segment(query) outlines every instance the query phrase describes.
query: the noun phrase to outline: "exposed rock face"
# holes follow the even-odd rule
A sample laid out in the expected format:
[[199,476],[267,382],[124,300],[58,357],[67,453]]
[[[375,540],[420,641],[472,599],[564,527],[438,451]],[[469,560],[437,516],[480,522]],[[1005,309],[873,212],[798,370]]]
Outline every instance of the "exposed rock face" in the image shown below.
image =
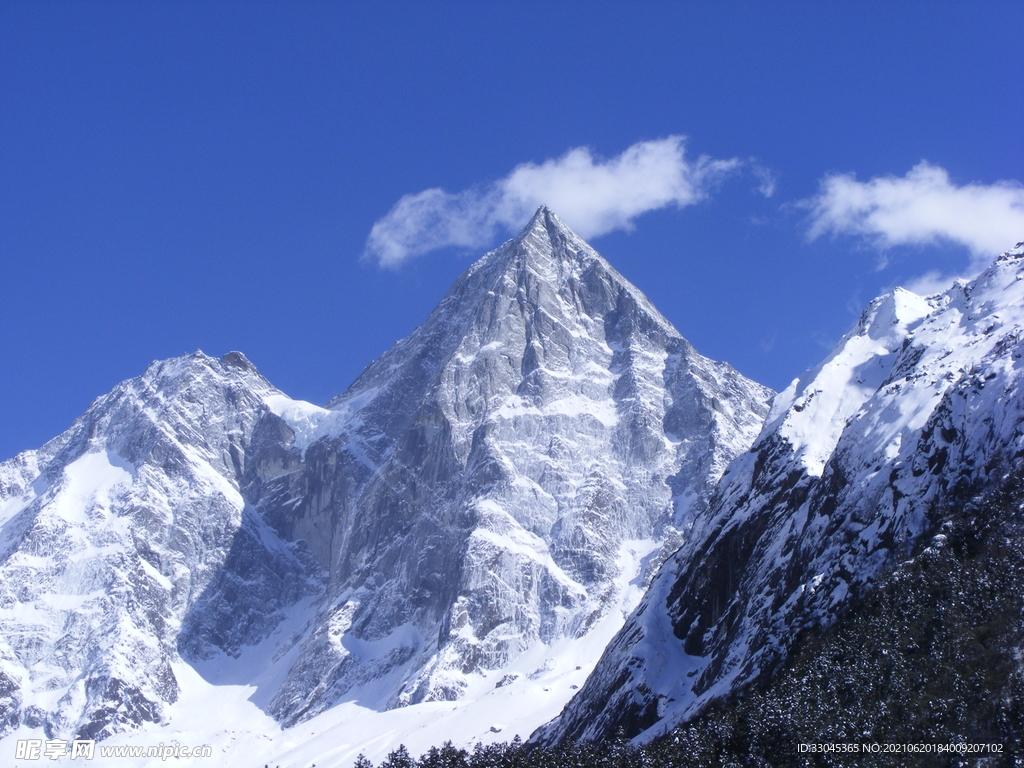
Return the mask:
[[373,363],[310,429],[313,436],[334,418],[333,432],[306,449],[303,471],[286,477],[287,490],[275,492],[298,500],[280,529],[289,538],[321,539],[320,564],[329,571],[332,598],[271,708],[286,723],[328,707],[354,686],[404,666],[399,685],[389,694],[387,706],[460,697],[468,675],[501,668],[530,646],[584,633],[616,601],[621,587],[620,550],[627,540],[654,540],[701,509],[726,463],[750,444],[763,419],[771,393],[722,364],[700,357],[641,294],[547,210],[542,208],[522,233],[469,268],[422,326]]
[[547,743],[612,735],[620,727],[647,740],[698,714],[713,700],[730,696],[785,657],[793,640],[803,629],[828,627],[851,598],[856,598],[914,551],[922,534],[936,531],[942,516],[989,489],[1000,489],[1024,461],[1024,249],[1020,244],[972,282],[960,282],[945,293],[925,299],[901,289],[871,302],[858,324],[823,363],[795,381],[778,398],[754,447],[730,465],[708,512],[697,518],[685,544],[667,563],[631,619],[607,649],[591,678],[556,720],[533,737]]
[[[622,552],[649,552],[706,507],[710,490],[729,461],[748,447],[767,412],[771,392],[722,365],[699,356],[642,295],[544,208],[520,235],[471,266],[422,326],[376,361],[326,409],[289,399],[266,382],[239,352],[217,360],[200,353],[160,363],[96,401],[68,431],[42,448],[0,464],[0,728],[43,724],[49,734],[101,736],[147,721],[162,721],[179,688],[171,664],[217,658],[225,664],[255,642],[281,643],[272,663],[288,665],[267,707],[285,725],[293,724],[358,693],[362,703],[381,708],[463,696],[470,680],[501,669],[527,649],[584,634],[619,605],[631,573]],[[304,613],[300,633],[281,640],[271,635],[286,611]],[[239,670],[232,679],[266,679],[265,670]]]

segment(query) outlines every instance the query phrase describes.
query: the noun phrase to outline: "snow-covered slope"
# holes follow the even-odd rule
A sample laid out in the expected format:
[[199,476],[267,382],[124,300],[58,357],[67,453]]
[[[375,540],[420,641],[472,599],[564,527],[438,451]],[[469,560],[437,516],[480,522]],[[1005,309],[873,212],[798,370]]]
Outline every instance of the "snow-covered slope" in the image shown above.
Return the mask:
[[777,400],[753,448],[730,465],[708,513],[697,517],[684,545],[666,564],[633,616],[609,646],[589,681],[558,718],[534,736],[542,742],[609,736],[620,727],[647,740],[692,717],[712,700],[737,691],[784,655],[801,629],[830,624],[840,607],[907,555],[942,510],[987,488],[997,488],[1024,457],[1024,247],[1019,244],[974,280],[927,299],[899,289],[870,303],[858,324],[823,363],[794,382]]
[[238,352],[217,360],[200,353],[160,363],[96,401],[67,432],[42,448],[0,464],[0,723],[3,733],[132,738],[125,729],[220,745],[241,760],[236,733],[259,740],[261,750],[306,758],[301,741],[360,719],[381,748],[428,709],[452,708],[434,739],[469,738],[498,723],[525,735],[563,705],[641,596],[645,566],[667,555],[658,548],[706,506],[711,489],[730,460],[749,446],[766,415],[771,392],[697,353],[639,292],[544,208],[521,234],[469,268],[423,325],[367,368],[351,388],[322,409],[274,390]]
[[[171,666],[181,646],[220,652],[261,640],[278,621],[278,610],[317,588],[296,556],[296,548],[281,542],[245,502],[239,489],[247,458],[253,454],[254,429],[267,410],[262,398],[277,393],[238,352],[218,360],[197,354],[151,365],[142,377],[125,382],[97,401],[64,434],[42,447],[0,464],[0,661],[3,687],[14,690],[0,714],[0,723],[40,727],[47,733],[99,738],[143,722],[159,722],[180,690]],[[245,575],[255,568],[262,573],[257,581]]]

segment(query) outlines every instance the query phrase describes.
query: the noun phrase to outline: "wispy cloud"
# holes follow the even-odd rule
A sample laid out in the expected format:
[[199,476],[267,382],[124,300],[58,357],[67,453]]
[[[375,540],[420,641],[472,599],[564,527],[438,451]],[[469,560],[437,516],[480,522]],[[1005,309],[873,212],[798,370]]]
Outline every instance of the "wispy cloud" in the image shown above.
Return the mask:
[[[827,234],[846,234],[863,236],[880,249],[898,245],[923,245],[946,241],[966,246],[971,254],[970,272],[976,272],[992,258],[1024,237],[1024,186],[1015,181],[1001,181],[988,185],[975,183],[958,186],[952,183],[945,169],[922,160],[903,177],[884,176],[860,183],[853,174],[827,175],[821,182],[818,194],[802,204],[811,210],[811,225],[807,235],[812,239]],[[949,283],[953,277],[931,272],[917,280],[919,289],[933,289]],[[881,268],[888,263],[883,254]]]
[[557,159],[519,165],[506,177],[485,185],[454,193],[435,188],[404,196],[385,216],[375,223],[366,243],[365,256],[385,267],[396,267],[409,259],[446,246],[477,248],[490,245],[499,232],[510,232],[524,225],[536,208],[545,203],[582,237],[590,238],[619,229],[631,230],[635,218],[646,212],[674,205],[680,207],[691,205],[706,197],[716,182],[742,164],[738,159],[716,160],[704,155],[690,161],[685,155],[685,136],[671,136],[661,139],[636,143],[617,156],[606,160],[595,157],[587,147],[573,148]]
[[951,286],[954,280],[960,277],[965,277],[978,270],[972,269],[959,274],[946,274],[936,270],[930,270],[923,274],[907,281],[903,287],[922,296],[927,296],[944,291]]
[[765,197],[772,198],[776,190],[777,183],[776,178],[770,169],[760,164],[753,158],[750,159],[750,169],[758,183],[757,191]]

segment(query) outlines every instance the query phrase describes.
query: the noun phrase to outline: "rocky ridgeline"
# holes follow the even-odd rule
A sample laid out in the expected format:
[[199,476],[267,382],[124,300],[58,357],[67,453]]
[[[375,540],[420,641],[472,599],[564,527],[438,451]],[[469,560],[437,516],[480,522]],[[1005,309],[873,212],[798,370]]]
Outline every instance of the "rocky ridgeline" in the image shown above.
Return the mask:
[[[997,581],[1012,589],[1024,568],[1017,546],[991,531],[1015,531],[1024,448],[1024,244],[1020,244],[975,279],[926,299],[901,289],[871,302],[858,324],[819,366],[800,377],[777,399],[758,439],[728,469],[707,513],[696,519],[685,543],[659,573],[638,609],[612,642],[589,680],[556,720],[533,736],[544,744],[611,737],[618,731],[649,741],[717,706],[689,731],[697,743],[726,731],[753,744],[772,729],[741,722],[744,714],[810,736],[826,734],[826,723],[863,723],[865,733],[897,709],[904,724],[935,718],[934,736],[971,735],[972,712],[995,712],[1003,700],[1020,722],[1020,709],[1005,692],[1022,686],[1018,675],[996,681],[979,664],[1012,671],[1024,634],[1018,618],[1007,624],[1016,604],[990,592]],[[922,656],[901,666],[877,658],[872,666],[889,680],[948,681],[948,700],[929,703],[919,688],[884,696],[865,682],[862,644],[876,642],[881,655],[896,638],[911,656],[933,640],[936,658],[961,658],[965,669],[952,672]],[[878,712],[853,714],[848,692],[861,689]],[[901,726],[888,732],[925,738],[930,731]],[[954,539],[960,543],[952,557],[940,553]],[[931,602],[935,595],[946,595],[948,610]],[[804,726],[786,711],[806,713]],[[970,695],[959,689],[973,679]],[[820,675],[831,667],[832,683]],[[959,706],[962,717],[945,716]]]
[[[472,681],[495,676],[528,649],[585,634],[622,606],[624,588],[638,574],[624,552],[650,552],[704,515],[713,485],[731,460],[750,446],[767,412],[771,392],[697,353],[640,293],[546,209],[541,209],[522,233],[469,268],[423,325],[373,363],[346,392],[321,409],[276,391],[238,352],[216,360],[200,353],[158,363],[97,401],[60,438],[0,464],[0,732],[26,724],[50,735],[100,737],[146,722],[163,722],[179,688],[172,665],[215,661],[235,682],[278,680],[259,699],[286,726],[358,695],[361,702],[381,709],[466,695]],[[281,669],[231,667],[247,647],[275,643],[264,663]],[[286,615],[295,631],[278,632]]]

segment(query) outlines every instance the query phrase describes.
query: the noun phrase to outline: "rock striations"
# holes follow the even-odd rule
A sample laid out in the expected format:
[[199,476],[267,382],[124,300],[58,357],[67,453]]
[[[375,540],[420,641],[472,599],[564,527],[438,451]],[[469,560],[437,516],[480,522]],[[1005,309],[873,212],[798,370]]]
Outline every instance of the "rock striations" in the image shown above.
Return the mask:
[[520,235],[469,268],[423,325],[368,367],[347,392],[330,402],[328,414],[282,414],[307,441],[324,429],[330,433],[306,446],[301,471],[286,475],[266,494],[296,501],[276,506],[287,514],[273,523],[287,539],[321,540],[317,561],[329,573],[330,596],[270,709],[277,718],[289,724],[330,706],[356,686],[388,674],[396,679],[381,707],[461,697],[471,676],[501,669],[531,646],[585,634],[621,597],[623,547],[630,541],[651,541],[686,523],[703,504],[727,463],[750,444],[761,424],[771,393],[723,365],[699,356],[638,290],[543,207]]
[[801,632],[827,627],[876,582],[926,547],[944,547],[949,516],[969,506],[979,532],[1002,507],[970,502],[1000,489],[1021,473],[1024,454],[1024,244],[1019,244],[973,281],[959,281],[945,293],[923,298],[901,289],[872,301],[856,326],[821,364],[799,378],[778,397],[755,444],[729,467],[707,513],[696,519],[684,545],[665,565],[631,618],[612,642],[586,684],[557,719],[533,736],[543,744],[613,736],[619,729],[646,741],[697,715],[711,703],[728,699],[784,659]]
[[[102,737],[147,722],[163,722],[179,688],[173,666],[216,661],[222,671],[258,642],[275,644],[262,669],[236,669],[230,679],[260,681],[260,705],[287,727],[352,698],[377,709],[464,697],[474,681],[503,684],[507,667],[530,649],[585,635],[623,607],[624,589],[662,544],[703,516],[712,488],[729,462],[748,448],[767,413],[772,392],[696,353],[641,293],[543,207],[519,235],[469,268],[423,325],[369,366],[350,388],[323,408],[288,398],[273,387],[237,352],[216,360],[200,353],[158,363],[97,401],[60,438],[0,464],[0,735],[21,725],[54,735]],[[281,633],[286,612],[297,630]],[[693,626],[718,620],[701,612]],[[698,610],[683,600],[675,610]]]

